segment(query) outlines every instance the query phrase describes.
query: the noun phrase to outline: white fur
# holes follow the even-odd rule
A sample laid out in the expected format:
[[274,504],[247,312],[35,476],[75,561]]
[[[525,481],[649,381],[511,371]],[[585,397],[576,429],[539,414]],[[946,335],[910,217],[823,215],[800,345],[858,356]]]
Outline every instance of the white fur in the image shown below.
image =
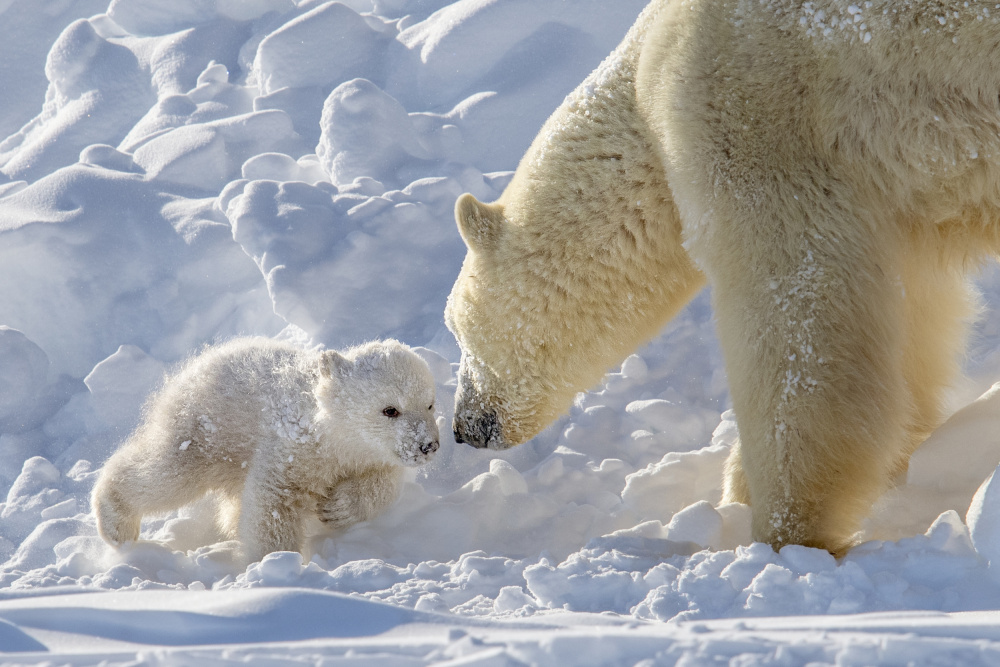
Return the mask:
[[[104,466],[92,496],[99,534],[115,546],[138,538],[141,516],[177,508],[214,489],[226,499],[223,526],[241,541],[248,560],[254,561],[275,550],[301,550],[303,520],[312,513],[335,529],[373,518],[397,499],[403,467],[426,463],[438,448],[438,432],[434,416],[434,380],[425,362],[398,341],[372,342],[343,352],[309,352],[266,338],[242,338],[213,347],[188,361],[148,403],[144,421]],[[395,408],[399,416],[385,416],[386,408]]]
[[506,447],[529,439],[568,406],[575,392],[591,387],[604,372],[660,329],[709,279],[741,440],[729,461],[724,500],[752,503],[754,538],[776,546],[795,542],[841,553],[852,544],[859,520],[891,480],[905,474],[909,454],[942,419],[942,393],[954,375],[975,304],[965,273],[1000,249],[1000,12],[989,2],[850,0],[654,0],[615,52],[548,119],[499,201],[487,206],[464,194],[455,210],[469,252],[445,314],[464,351],[455,418],[456,437],[479,446]]

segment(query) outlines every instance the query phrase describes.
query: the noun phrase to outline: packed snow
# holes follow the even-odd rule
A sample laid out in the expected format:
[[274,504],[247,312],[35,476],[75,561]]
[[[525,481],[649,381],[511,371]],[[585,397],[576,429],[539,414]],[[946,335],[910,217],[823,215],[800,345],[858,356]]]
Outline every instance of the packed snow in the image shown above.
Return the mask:
[[[178,0],[0,0],[0,220],[0,489],[0,664],[181,664],[252,662],[395,665],[642,664],[998,664],[1000,650],[1000,406],[1000,304],[1000,274],[990,269],[979,278],[986,305],[967,356],[967,379],[953,392],[954,414],[915,455],[907,481],[885,495],[865,526],[867,540],[839,561],[821,550],[751,544],[747,506],[719,506],[722,465],[736,434],[707,294],[702,294],[653,341],[576,399],[570,413],[529,443],[499,454],[454,444],[449,434],[459,348],[442,322],[444,302],[465,253],[451,210],[461,192],[494,200],[545,118],[616,45],[644,6],[644,0]],[[311,347],[341,348],[373,338],[396,337],[417,348],[435,375],[442,447],[433,463],[409,475],[398,503],[382,516],[335,534],[317,529],[306,554],[277,552],[245,568],[213,526],[214,498],[144,522],[141,540],[116,551],[98,538],[88,499],[98,470],[140,419],[142,404],[170,369],[205,345],[238,335],[264,335]]]

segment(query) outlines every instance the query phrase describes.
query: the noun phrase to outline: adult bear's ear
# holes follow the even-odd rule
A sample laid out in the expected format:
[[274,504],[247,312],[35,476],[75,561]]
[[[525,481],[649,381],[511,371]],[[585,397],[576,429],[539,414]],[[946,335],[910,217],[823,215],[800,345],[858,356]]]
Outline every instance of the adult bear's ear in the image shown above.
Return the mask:
[[479,251],[496,246],[506,224],[502,204],[485,204],[478,201],[472,194],[466,193],[458,198],[455,208],[455,216],[460,233],[466,244],[470,249]]
[[325,377],[342,377],[348,375],[353,368],[353,363],[338,352],[334,350],[327,350],[322,353],[321,372]]

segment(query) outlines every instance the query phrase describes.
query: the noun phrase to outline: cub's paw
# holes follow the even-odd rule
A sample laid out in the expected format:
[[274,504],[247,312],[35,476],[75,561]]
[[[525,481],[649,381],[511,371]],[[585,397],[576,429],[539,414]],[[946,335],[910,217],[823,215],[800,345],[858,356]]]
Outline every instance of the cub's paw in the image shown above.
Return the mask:
[[398,498],[401,467],[374,468],[357,476],[341,480],[330,487],[318,505],[317,512],[321,520],[332,527],[342,528],[356,523],[374,518],[390,506]]
[[330,490],[330,496],[319,503],[318,514],[321,521],[333,528],[345,528],[366,519],[365,513],[361,503],[347,489],[341,488],[345,485],[339,485]]

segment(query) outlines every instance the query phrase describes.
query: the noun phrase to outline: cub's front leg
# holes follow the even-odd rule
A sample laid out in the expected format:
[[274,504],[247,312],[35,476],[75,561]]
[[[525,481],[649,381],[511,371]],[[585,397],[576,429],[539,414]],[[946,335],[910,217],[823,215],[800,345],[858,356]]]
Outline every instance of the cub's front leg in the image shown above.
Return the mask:
[[374,467],[353,476],[342,478],[330,486],[324,498],[319,501],[317,511],[320,519],[332,528],[345,528],[359,522],[368,520],[380,514],[396,501],[401,488],[403,469],[395,466]]
[[302,529],[302,500],[294,485],[287,477],[285,468],[275,461],[254,461],[243,490],[237,530],[248,562],[257,562],[268,554],[277,551],[301,551]]

